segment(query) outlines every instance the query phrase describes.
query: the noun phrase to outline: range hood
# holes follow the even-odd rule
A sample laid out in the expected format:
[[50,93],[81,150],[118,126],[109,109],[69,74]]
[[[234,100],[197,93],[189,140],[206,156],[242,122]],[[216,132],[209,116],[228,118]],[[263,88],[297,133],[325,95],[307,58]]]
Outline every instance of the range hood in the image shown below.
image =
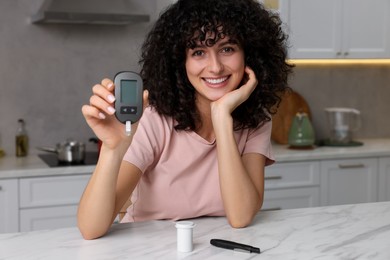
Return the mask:
[[41,7],[36,14],[31,17],[31,22],[36,24],[55,23],[84,24],[124,25],[141,22],[149,22],[149,15],[144,14],[140,14],[140,8],[134,3],[134,0],[96,0],[44,0]]

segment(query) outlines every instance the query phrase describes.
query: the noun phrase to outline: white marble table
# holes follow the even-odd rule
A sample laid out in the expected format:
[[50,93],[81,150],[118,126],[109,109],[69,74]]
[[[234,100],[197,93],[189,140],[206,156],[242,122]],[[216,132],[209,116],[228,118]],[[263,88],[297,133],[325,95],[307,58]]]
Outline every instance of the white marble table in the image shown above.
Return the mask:
[[[140,223],[120,224],[114,225],[108,235],[99,239],[90,241],[83,240],[77,228],[73,228],[25,233],[0,234],[0,259],[155,259],[254,259],[353,259],[390,259],[390,202],[335,206],[315,208],[260,212],[251,226],[243,229],[233,229],[227,223],[225,218],[202,218],[193,220],[197,225],[194,230],[194,251],[187,253],[177,253],[176,248],[176,230],[172,221],[156,221]],[[259,247],[262,251],[261,255],[238,252],[217,248],[208,244],[211,238],[218,238],[231,240]]]

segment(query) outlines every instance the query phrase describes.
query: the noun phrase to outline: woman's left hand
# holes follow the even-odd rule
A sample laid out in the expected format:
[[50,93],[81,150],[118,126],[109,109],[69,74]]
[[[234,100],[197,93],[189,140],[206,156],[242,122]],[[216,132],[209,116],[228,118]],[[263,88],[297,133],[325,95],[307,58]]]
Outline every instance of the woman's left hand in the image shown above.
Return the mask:
[[244,85],[226,94],[218,100],[211,103],[211,109],[213,117],[221,112],[230,114],[241,104],[248,99],[251,94],[257,86],[258,82],[255,74],[253,70],[246,65],[245,72],[247,79]]

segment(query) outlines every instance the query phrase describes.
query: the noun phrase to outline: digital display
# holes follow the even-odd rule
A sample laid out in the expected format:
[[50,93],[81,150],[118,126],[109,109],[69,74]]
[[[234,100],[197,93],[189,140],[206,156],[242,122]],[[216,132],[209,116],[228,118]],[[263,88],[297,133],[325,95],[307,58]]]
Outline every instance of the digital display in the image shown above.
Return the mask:
[[138,96],[137,89],[137,81],[135,80],[121,80],[121,87],[120,85],[121,95],[120,102],[122,103],[136,105],[137,101],[137,94]]

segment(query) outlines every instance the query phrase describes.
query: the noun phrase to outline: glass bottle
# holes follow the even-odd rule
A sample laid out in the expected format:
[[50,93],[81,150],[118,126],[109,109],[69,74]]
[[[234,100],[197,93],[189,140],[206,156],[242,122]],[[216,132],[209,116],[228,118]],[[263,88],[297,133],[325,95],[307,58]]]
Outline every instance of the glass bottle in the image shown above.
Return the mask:
[[0,158],[4,156],[5,156],[5,151],[2,149],[1,144],[2,146],[1,134],[0,135]]
[[28,152],[28,137],[25,125],[25,121],[23,119],[19,119],[18,122],[18,127],[16,135],[16,156],[18,157],[22,157],[27,156]]

